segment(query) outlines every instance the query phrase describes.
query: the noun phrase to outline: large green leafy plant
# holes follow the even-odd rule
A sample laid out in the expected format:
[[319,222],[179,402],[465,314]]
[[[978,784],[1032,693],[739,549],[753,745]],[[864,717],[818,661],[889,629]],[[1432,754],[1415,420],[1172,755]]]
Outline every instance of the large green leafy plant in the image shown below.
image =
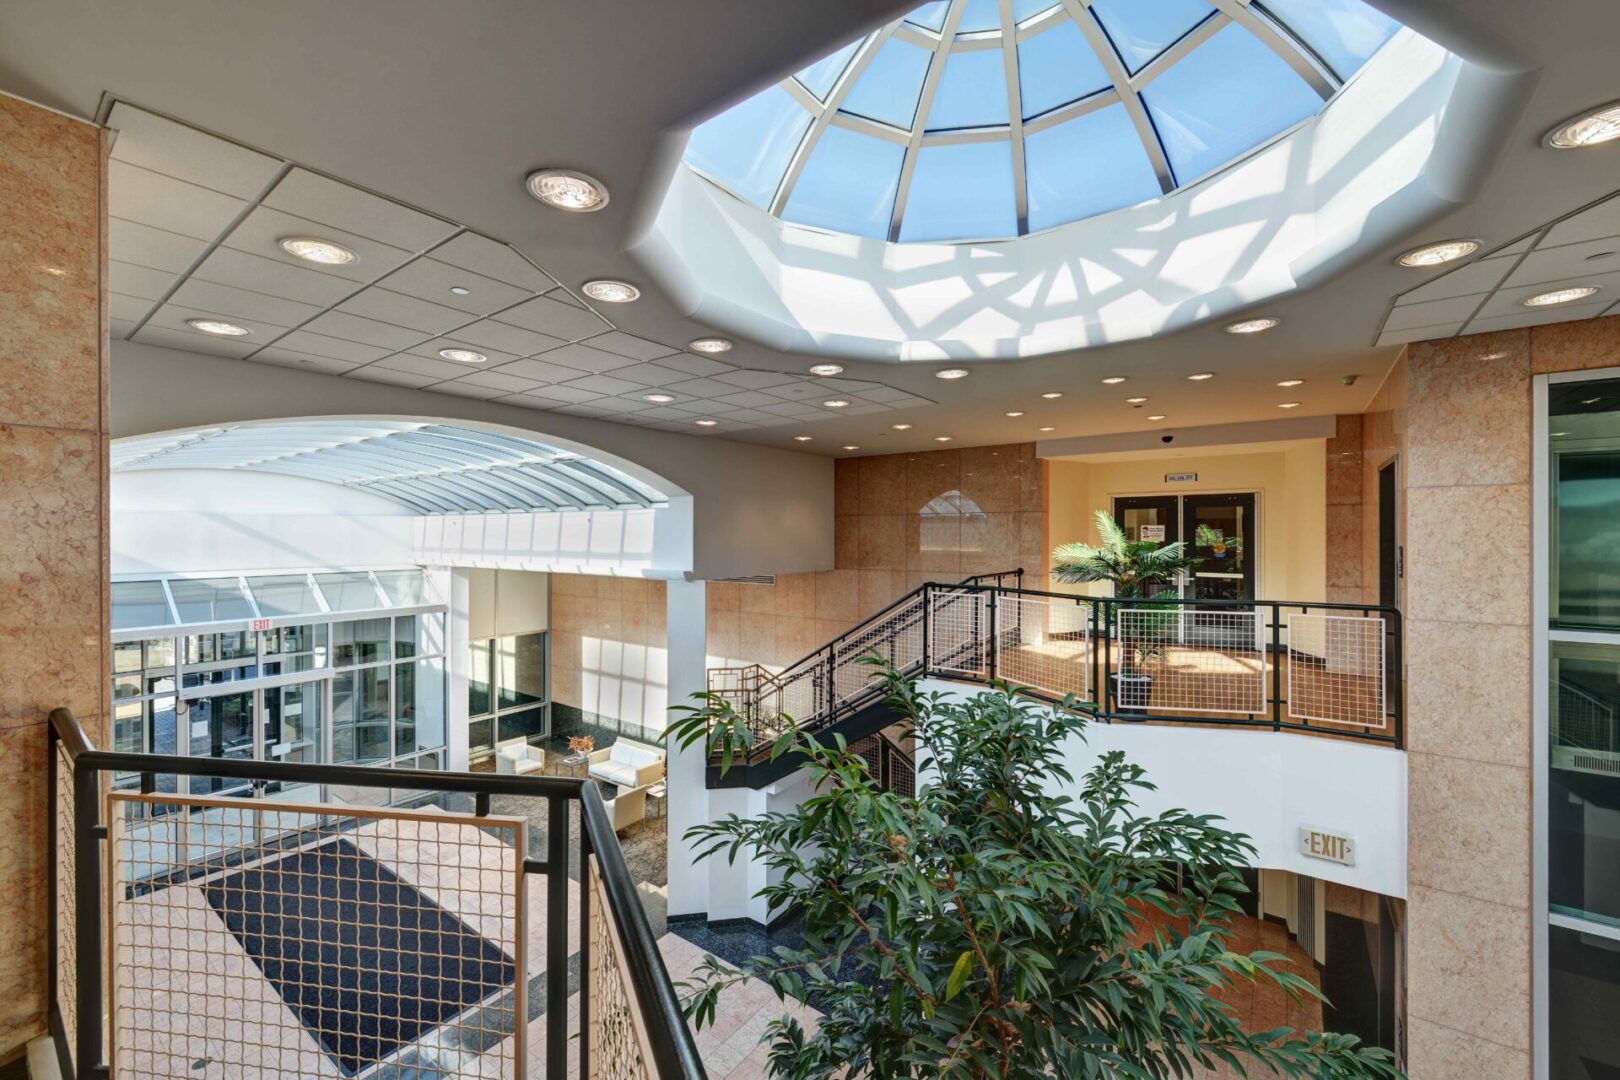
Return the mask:
[[1068,583],[1108,582],[1113,585],[1116,596],[1126,598],[1150,597],[1160,588],[1174,584],[1181,573],[1194,569],[1201,560],[1187,553],[1183,542],[1131,541],[1121,526],[1106,511],[1098,510],[1094,516],[1101,545],[1078,542],[1059,545],[1053,552],[1052,576],[1058,581]]
[[[772,752],[804,755],[816,793],[793,811],[719,820],[688,831],[703,858],[749,856],[763,860],[773,882],[761,891],[772,912],[800,918],[804,942],[731,968],[711,960],[687,987],[687,1012],[698,1026],[713,1022],[725,987],[752,977],[812,1005],[824,1014],[813,1033],[788,1016],[771,1024],[770,1075],[805,1080],[835,1077],[1050,1080],[1182,1077],[1220,1062],[1262,1074],[1342,1080],[1400,1076],[1386,1051],[1359,1046],[1355,1037],[1287,1029],[1248,1033],[1217,995],[1233,983],[1265,980],[1301,998],[1317,993],[1276,954],[1232,952],[1228,944],[1243,887],[1237,868],[1253,853],[1248,841],[1207,816],[1179,810],[1144,815],[1132,799],[1151,784],[1117,752],[1105,754],[1077,783],[1064,766],[1063,744],[1082,735],[1084,719],[1072,711],[1035,705],[1004,687],[957,702],[919,689],[886,669],[890,705],[914,731],[926,780],[914,798],[881,789],[839,736],[824,741],[793,729],[777,740]],[[707,698],[674,728],[684,746],[702,741],[729,763],[741,731],[725,701]],[[1149,933],[1142,916],[1151,909],[1169,917]]]

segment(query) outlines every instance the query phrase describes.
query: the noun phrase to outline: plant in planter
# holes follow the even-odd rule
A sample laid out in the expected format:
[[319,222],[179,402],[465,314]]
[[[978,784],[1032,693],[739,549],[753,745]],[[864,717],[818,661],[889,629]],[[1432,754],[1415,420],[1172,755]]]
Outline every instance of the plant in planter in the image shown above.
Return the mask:
[[[754,978],[821,1011],[813,1032],[788,1015],[769,1024],[768,1074],[778,1080],[1051,1080],[1166,1080],[1228,1065],[1241,1073],[1333,1080],[1392,1080],[1401,1076],[1388,1053],[1344,1035],[1285,1028],[1249,1032],[1226,999],[1241,998],[1249,984],[1270,984],[1299,999],[1319,995],[1280,955],[1230,949],[1244,887],[1239,869],[1254,857],[1249,841],[1206,816],[1177,809],[1150,814],[1136,808],[1135,794],[1152,786],[1119,752],[1106,753],[1078,779],[1063,765],[1074,738],[1083,738],[1084,716],[1017,696],[1005,684],[967,699],[921,693],[915,683],[884,667],[889,703],[915,737],[924,781],[915,797],[885,790],[843,741],[789,730],[773,752],[806,754],[814,794],[794,809],[747,818],[732,816],[687,831],[702,859],[751,852],[768,870],[763,896],[773,914],[801,919],[804,941],[730,967],[711,959],[686,987],[685,1011],[699,1028],[715,1023],[727,988]],[[670,729],[680,743],[724,752],[740,730],[727,701],[700,695],[703,704]]]
[[[1179,576],[1197,566],[1200,559],[1187,553],[1183,542],[1131,541],[1122,527],[1105,510],[1095,512],[1095,522],[1102,543],[1095,546],[1082,541],[1060,545],[1053,552],[1052,576],[1063,583],[1107,582],[1113,586],[1116,598],[1147,599],[1159,590],[1175,584]],[[1149,706],[1153,679],[1141,667],[1162,655],[1174,632],[1178,614],[1171,605],[1131,604],[1129,621],[1120,634],[1121,659],[1119,672],[1111,675],[1118,704],[1124,709],[1139,711]]]

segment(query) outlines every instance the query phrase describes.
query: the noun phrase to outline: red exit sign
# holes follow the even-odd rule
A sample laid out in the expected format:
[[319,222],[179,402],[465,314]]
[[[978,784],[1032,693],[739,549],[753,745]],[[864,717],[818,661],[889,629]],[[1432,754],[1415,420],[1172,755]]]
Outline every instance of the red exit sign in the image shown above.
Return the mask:
[[271,619],[260,618],[262,619],[255,619],[251,621],[251,630],[256,631],[268,631],[271,627]]

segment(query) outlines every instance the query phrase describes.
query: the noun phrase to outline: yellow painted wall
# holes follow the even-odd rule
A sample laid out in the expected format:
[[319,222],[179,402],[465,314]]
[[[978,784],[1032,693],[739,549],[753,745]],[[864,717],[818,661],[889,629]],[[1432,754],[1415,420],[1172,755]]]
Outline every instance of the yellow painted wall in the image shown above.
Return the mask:
[[[1071,460],[1053,459],[1050,471],[1050,533],[1052,546],[1078,540],[1098,542],[1092,518],[1095,509],[1112,509],[1112,499],[1125,496],[1256,491],[1259,524],[1257,589],[1260,599],[1319,601],[1325,598],[1326,463],[1323,439],[1286,444],[1279,450],[1224,454],[1154,454],[1135,458]],[[1105,595],[1108,587],[1053,585],[1054,590]],[[1165,473],[1198,472],[1195,483],[1164,483]]]

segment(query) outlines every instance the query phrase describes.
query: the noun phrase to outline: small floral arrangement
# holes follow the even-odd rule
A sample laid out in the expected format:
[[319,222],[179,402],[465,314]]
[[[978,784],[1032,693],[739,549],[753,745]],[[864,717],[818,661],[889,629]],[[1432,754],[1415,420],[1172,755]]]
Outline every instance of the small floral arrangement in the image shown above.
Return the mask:
[[568,745],[571,751],[580,754],[588,755],[594,750],[594,737],[589,735],[568,737]]

